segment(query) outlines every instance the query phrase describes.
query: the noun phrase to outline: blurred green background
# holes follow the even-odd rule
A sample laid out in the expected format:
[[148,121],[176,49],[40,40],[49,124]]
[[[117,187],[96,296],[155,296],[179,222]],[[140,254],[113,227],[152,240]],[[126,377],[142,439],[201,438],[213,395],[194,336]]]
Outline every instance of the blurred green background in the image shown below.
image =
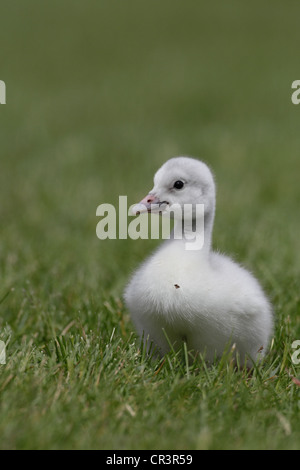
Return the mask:
[[[215,248],[230,254],[250,268],[259,278],[275,306],[277,319],[287,318],[292,340],[300,337],[299,300],[300,107],[291,103],[291,83],[300,77],[299,52],[299,1],[205,2],[169,0],[85,1],[74,0],[26,1],[11,0],[0,4],[0,79],[6,82],[8,104],[0,106],[0,297],[8,295],[0,306],[0,328],[11,335],[9,354],[31,341],[39,349],[76,318],[89,328],[96,331],[104,302],[109,298],[122,300],[122,291],[130,273],[159,242],[122,240],[99,241],[96,236],[96,207],[103,202],[117,204],[119,195],[127,195],[129,204],[139,201],[152,186],[153,174],[165,160],[176,155],[191,155],[208,163],[214,172],[217,184],[217,209],[214,236]],[[23,440],[18,418],[5,408],[3,412],[4,447],[55,446],[55,441],[38,440],[39,426],[35,421],[36,441]],[[111,436],[111,445],[133,446],[132,442],[115,441]],[[122,309],[128,333],[132,328],[127,312]],[[17,387],[11,378],[9,388]]]

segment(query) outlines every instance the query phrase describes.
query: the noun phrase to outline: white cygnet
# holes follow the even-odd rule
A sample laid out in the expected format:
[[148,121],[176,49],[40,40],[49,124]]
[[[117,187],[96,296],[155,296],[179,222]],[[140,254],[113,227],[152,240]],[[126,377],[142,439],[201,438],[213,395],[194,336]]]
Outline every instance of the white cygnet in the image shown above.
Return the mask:
[[[204,242],[200,249],[189,249],[190,233],[181,228],[182,237],[174,237],[178,223],[183,228],[182,220],[175,219],[174,231],[169,240],[165,240],[159,247],[133,274],[124,294],[125,302],[138,333],[144,340],[148,348],[152,342],[161,356],[167,353],[171,344],[174,349],[181,347],[183,340],[189,350],[202,353],[209,362],[222,355],[225,349],[234,344],[234,354],[239,356],[239,363],[248,365],[266,351],[273,331],[273,317],[271,305],[258,282],[252,274],[228,257],[211,250],[212,233],[215,211],[215,185],[211,171],[205,163],[189,157],[176,157],[167,161],[156,173],[154,179],[154,187],[136,208],[136,212],[162,211],[166,213],[175,204],[183,209],[186,203],[195,208],[196,204],[203,205],[202,219],[198,225],[195,209],[190,212],[190,230]],[[184,209],[182,217],[185,223]]]

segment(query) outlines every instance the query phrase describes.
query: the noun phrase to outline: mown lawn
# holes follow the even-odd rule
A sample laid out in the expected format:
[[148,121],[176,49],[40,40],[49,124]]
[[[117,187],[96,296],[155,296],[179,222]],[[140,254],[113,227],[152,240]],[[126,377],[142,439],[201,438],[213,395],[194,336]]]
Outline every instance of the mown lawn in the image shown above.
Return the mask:
[[[300,77],[298,54],[300,8],[298,3],[233,1],[212,3],[171,0],[137,1],[55,0],[42,2],[17,0],[1,4],[0,55],[0,79],[7,83],[7,105],[0,105],[0,339],[6,342],[6,364],[0,365],[0,449],[299,449],[300,427],[299,365],[291,362],[292,342],[300,338],[299,249],[300,106],[291,104],[291,83]],[[213,247],[232,256],[254,272],[270,297],[275,309],[276,328],[269,355],[250,377],[245,371],[235,372],[228,356],[209,368],[200,358],[188,368],[184,354],[170,354],[164,361],[150,362],[139,346],[130,317],[123,304],[122,293],[131,272],[159,242],[148,240],[99,240],[96,236],[96,207],[103,202],[117,204],[119,195],[127,195],[130,204],[140,200],[152,186],[153,174],[165,160],[180,153],[204,159],[213,169],[217,183],[217,208]]]

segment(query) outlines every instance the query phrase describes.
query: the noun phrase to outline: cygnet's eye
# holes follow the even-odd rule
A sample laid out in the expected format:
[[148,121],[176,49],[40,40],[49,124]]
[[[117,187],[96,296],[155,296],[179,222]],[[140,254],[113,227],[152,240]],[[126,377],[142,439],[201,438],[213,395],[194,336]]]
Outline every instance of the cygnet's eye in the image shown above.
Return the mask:
[[177,180],[174,184],[173,187],[176,189],[182,189],[184,185],[184,184],[181,180]]

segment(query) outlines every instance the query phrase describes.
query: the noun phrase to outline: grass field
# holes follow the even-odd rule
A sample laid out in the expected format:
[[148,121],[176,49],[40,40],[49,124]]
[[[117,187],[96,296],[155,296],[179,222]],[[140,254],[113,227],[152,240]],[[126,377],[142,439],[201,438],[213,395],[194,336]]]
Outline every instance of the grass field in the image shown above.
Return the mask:
[[[0,303],[0,339],[6,342],[6,364],[0,365],[0,449],[300,449],[300,399],[299,392],[300,366],[291,363],[292,341],[300,339],[299,242],[300,107],[291,103],[291,83],[299,78],[299,2],[216,2],[212,3],[174,0],[122,1],[16,0],[1,3],[0,56],[0,79],[6,82],[8,104],[0,106]],[[151,363],[140,348],[130,318],[122,302],[122,292],[131,272],[160,242],[148,240],[98,240],[96,236],[96,207],[103,202],[117,204],[119,195],[127,195],[130,203],[138,201],[151,188],[154,171],[168,158],[182,154],[195,156],[209,163],[215,175],[218,188],[214,248],[229,254],[254,272],[274,304],[276,329],[270,353],[250,377],[242,371],[235,372],[226,357],[209,368],[200,359],[189,368],[183,355],[170,354],[164,361]]]

